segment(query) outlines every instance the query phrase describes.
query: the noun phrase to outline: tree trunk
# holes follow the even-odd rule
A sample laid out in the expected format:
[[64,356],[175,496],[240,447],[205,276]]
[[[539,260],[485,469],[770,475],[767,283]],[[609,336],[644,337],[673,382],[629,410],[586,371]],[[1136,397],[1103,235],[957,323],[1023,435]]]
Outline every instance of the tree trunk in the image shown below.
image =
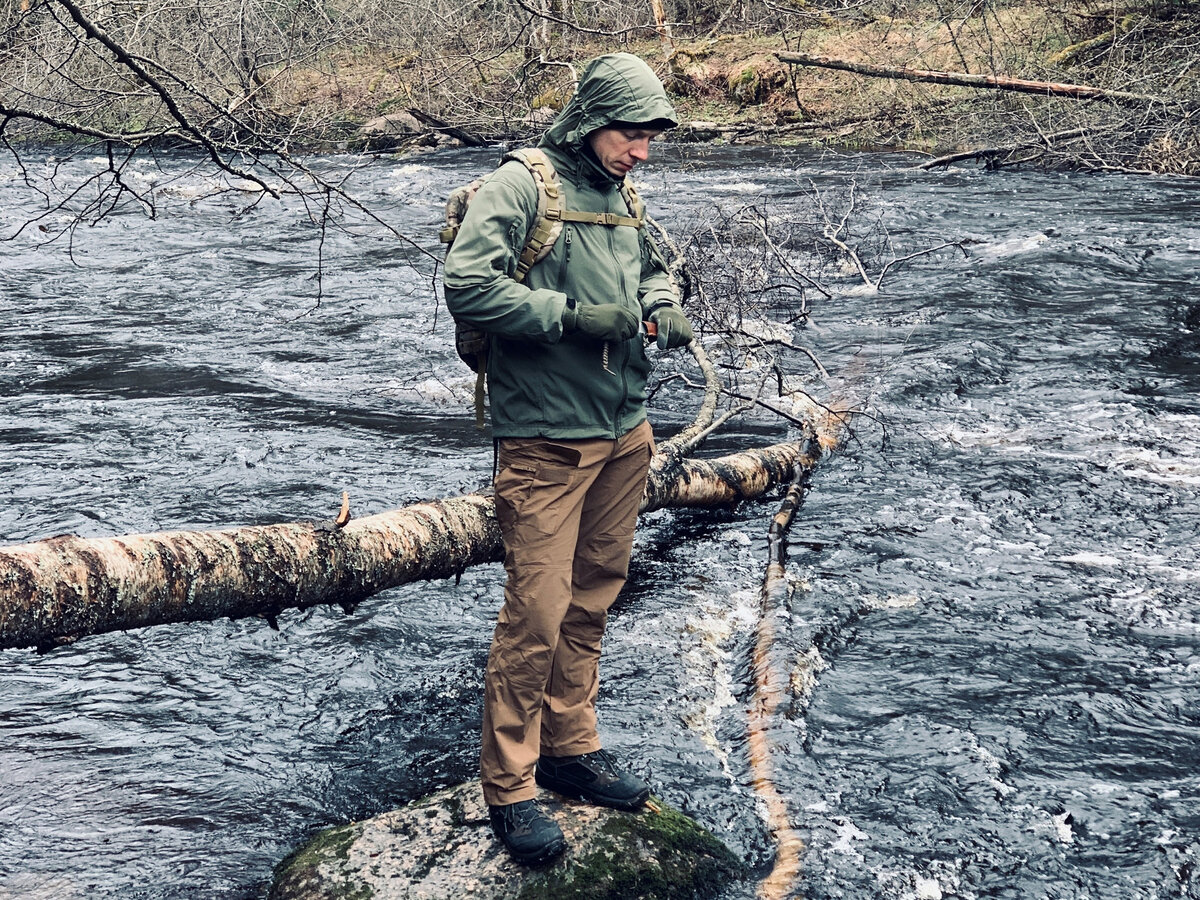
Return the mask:
[[1158,102],[1163,102],[1163,98],[1090,86],[1027,80],[996,76],[912,69],[905,67],[884,67],[827,57],[787,52],[776,52],[776,57],[785,63],[841,70],[867,76],[980,88],[1005,90],[1049,96],[1060,96],[1081,99],[1102,99],[1119,103],[1143,105]]
[[[278,614],[281,610],[336,602],[348,607],[385,589],[420,580],[455,576],[474,564],[502,559],[501,541],[491,496],[466,495],[352,520],[347,524],[300,522],[209,531],[169,532],[109,538],[61,537],[0,549],[0,648],[37,647],[43,651],[86,635],[167,623]],[[656,458],[642,508],[729,506],[789,483],[797,471],[813,467],[819,452],[793,442],[747,451],[714,460]]]
[[667,21],[665,9],[662,0],[650,0],[651,7],[655,22],[655,28],[662,45],[665,60],[668,66],[670,77],[670,86],[676,88],[686,87],[688,79],[679,61],[677,48],[675,44],[670,23]]

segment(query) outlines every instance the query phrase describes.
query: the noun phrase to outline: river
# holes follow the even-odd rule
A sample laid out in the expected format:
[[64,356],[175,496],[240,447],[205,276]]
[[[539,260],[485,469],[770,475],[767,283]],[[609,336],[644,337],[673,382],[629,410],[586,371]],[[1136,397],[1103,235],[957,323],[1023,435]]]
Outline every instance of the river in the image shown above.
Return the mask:
[[[963,245],[897,264],[874,292],[841,277],[830,298],[812,297],[814,327],[795,336],[870,402],[846,448],[821,463],[792,533],[790,615],[778,639],[809,675],[805,689],[772,729],[778,783],[807,847],[797,895],[809,898],[1200,898],[1200,274],[1200,182],[1128,176],[912,169],[911,158],[667,146],[642,173],[642,194],[667,226],[754,201],[784,210],[813,183],[832,192],[853,183],[888,234],[894,257],[953,240]],[[332,517],[346,489],[356,516],[484,487],[491,476],[491,442],[474,428],[468,387],[420,255],[360,216],[325,234],[318,299],[316,230],[301,204],[225,193],[183,159],[135,165],[130,184],[154,191],[155,217],[135,203],[42,247],[68,220],[59,213],[0,246],[0,543],[12,544],[64,533],[99,535]],[[497,566],[388,592],[356,608],[284,613],[276,631],[261,619],[181,625],[87,638],[51,653],[0,652],[0,898],[262,899],[274,865],[319,828],[376,814],[475,773],[483,662],[502,590]],[[599,703],[608,746],[760,870],[773,852],[750,782],[745,715],[770,501],[723,513],[659,512],[642,523],[629,586],[611,617]],[[370,160],[349,181],[359,197],[434,253],[442,197],[489,165],[490,150]],[[9,157],[0,162],[0,237],[37,213],[37,198]],[[785,425],[759,414],[716,439],[713,452],[785,438]],[[79,179],[103,161],[33,156],[29,172]],[[651,417],[665,433],[686,420],[689,393],[656,396]]]

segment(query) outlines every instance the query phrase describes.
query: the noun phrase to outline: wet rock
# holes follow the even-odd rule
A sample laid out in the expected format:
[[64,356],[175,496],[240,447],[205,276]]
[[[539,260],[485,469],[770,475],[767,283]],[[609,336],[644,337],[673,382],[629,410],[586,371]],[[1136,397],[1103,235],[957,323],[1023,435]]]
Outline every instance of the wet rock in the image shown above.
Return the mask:
[[420,133],[425,130],[423,125],[409,112],[403,111],[377,117],[363,124],[360,130],[363,134],[376,135],[410,135]]
[[376,117],[359,126],[352,142],[354,149],[378,151],[396,150],[424,141],[434,142],[434,138],[414,115],[408,112],[399,112]]
[[623,898],[686,900],[716,896],[729,883],[745,876],[744,866],[721,842],[677,811],[625,813],[562,800],[544,791],[539,799],[562,828],[570,845],[568,851],[548,868],[528,868],[512,861],[491,833],[478,781],[443,790],[408,806],[370,819],[322,832],[278,866],[270,900],[402,900],[617,900]]

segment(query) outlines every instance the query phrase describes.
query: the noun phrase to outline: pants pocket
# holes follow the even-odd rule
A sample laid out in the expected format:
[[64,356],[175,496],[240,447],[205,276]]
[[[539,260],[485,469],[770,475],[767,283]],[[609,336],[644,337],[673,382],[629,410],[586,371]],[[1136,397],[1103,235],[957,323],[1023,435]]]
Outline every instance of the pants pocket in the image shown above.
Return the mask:
[[571,495],[583,477],[578,465],[582,457],[579,451],[565,444],[538,439],[521,439],[500,442],[499,469],[495,483],[496,510],[506,546],[510,548],[520,543],[541,540],[558,534],[577,505]]

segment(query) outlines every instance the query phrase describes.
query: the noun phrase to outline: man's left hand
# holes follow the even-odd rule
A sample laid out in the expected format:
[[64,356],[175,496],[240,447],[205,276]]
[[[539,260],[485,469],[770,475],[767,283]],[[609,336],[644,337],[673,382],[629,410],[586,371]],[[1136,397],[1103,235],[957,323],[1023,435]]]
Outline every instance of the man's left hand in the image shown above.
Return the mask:
[[692,328],[688,320],[681,310],[672,306],[663,306],[653,311],[649,318],[657,327],[657,348],[664,350],[684,346],[691,342],[694,336]]

